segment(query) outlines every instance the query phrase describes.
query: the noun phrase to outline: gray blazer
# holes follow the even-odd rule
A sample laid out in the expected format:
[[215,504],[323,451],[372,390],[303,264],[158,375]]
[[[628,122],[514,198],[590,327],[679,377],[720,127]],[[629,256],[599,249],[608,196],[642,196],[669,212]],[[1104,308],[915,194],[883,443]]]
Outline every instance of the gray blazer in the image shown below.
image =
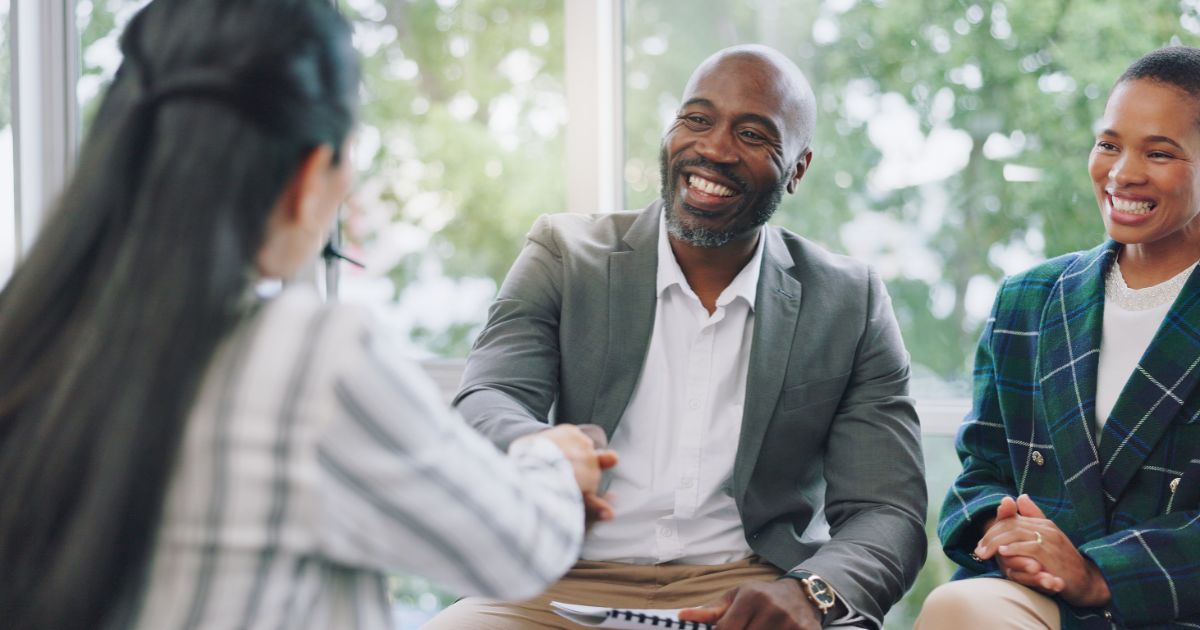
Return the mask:
[[[755,321],[741,432],[729,491],[737,502],[749,546],[779,569],[809,571],[823,577],[860,613],[876,624],[912,583],[926,556],[926,496],[918,419],[907,391],[910,365],[886,291],[877,274],[859,261],[832,254],[784,229],[768,227],[754,314]],[[635,388],[651,336],[656,304],[657,242],[661,201],[641,211],[596,215],[564,214],[539,217],[506,279],[471,354],[455,404],[471,424],[503,448],[520,435],[543,429],[548,422],[596,423],[611,436]]]

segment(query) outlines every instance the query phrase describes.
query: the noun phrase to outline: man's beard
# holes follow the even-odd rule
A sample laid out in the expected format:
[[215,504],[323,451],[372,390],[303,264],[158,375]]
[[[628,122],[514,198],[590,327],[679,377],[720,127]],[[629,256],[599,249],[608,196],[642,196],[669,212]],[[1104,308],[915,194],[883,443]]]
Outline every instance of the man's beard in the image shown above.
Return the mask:
[[[700,157],[681,160],[668,170],[666,146],[660,152],[660,175],[662,179],[661,190],[668,233],[677,240],[702,248],[717,248],[765,224],[775,212],[781,202],[787,181],[785,177],[762,196],[755,197],[752,189],[726,166],[720,165]],[[742,189],[743,199],[741,206],[736,209],[734,222],[721,229],[714,229],[703,226],[691,218],[692,208],[677,200],[677,188],[682,169],[690,166],[699,166],[720,174],[734,182]],[[675,209],[676,202],[685,207]],[[747,207],[757,202],[757,206],[752,209]]]

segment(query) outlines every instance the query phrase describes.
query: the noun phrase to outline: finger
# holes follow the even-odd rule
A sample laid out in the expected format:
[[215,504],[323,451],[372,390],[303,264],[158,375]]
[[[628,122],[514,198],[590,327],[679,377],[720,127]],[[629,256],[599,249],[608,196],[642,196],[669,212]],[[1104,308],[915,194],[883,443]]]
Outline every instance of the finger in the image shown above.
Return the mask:
[[975,550],[975,554],[982,559],[987,559],[996,554],[998,549],[1002,546],[1029,540],[1032,535],[1022,528],[1010,527],[997,527],[982,540]]
[[1036,575],[1036,580],[1039,587],[1050,593],[1056,594],[1061,592],[1065,587],[1065,581],[1061,578],[1047,572],[1041,572]]
[[997,509],[997,520],[1001,520],[1013,517],[1018,514],[1017,502],[1011,497],[1006,496],[1002,499],[1000,504]]
[[728,608],[728,604],[720,604],[716,605],[682,609],[677,616],[682,621],[688,621],[706,624],[715,624],[724,614]]
[[611,503],[606,499],[591,493],[585,493],[584,498],[585,510],[599,520],[604,521],[612,519],[615,514],[615,511]]
[[1007,532],[1016,531],[1025,529],[1024,524],[1019,516],[999,520],[995,520],[980,539],[980,545],[990,544],[994,538]]
[[1044,519],[1047,518],[1042,511],[1027,494],[1023,494],[1018,497],[1016,502],[1018,511],[1022,516]]
[[603,471],[618,465],[619,457],[616,451],[610,450],[602,450],[597,452],[597,461],[599,466]]
[[1043,590],[1039,581],[1040,573],[1028,573],[1020,571],[1006,571],[1004,574],[1007,579],[1027,587],[1041,591]]
[[726,592],[719,600],[697,607],[682,609],[678,615],[680,620],[711,624],[716,623],[726,613],[733,601],[736,589]]
[[1019,541],[997,546],[997,553],[1001,556],[1008,558],[1020,556],[1034,559],[1036,561],[1040,562],[1047,550],[1045,544],[1040,544],[1035,541],[1025,540]]
[[1038,560],[1025,556],[1011,556],[1000,559],[1001,567],[1007,571],[1010,570],[1035,575],[1043,571],[1043,565]]

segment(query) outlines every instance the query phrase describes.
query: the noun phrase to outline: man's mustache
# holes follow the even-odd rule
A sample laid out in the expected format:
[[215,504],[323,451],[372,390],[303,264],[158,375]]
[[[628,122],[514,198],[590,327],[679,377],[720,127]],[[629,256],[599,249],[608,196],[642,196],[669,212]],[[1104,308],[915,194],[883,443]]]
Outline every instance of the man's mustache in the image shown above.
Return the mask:
[[680,160],[672,165],[671,170],[672,186],[681,173],[682,169],[689,167],[701,167],[719,174],[737,185],[743,193],[752,192],[752,187],[735,173],[733,172],[731,167],[727,165],[714,163],[702,157],[695,157]]

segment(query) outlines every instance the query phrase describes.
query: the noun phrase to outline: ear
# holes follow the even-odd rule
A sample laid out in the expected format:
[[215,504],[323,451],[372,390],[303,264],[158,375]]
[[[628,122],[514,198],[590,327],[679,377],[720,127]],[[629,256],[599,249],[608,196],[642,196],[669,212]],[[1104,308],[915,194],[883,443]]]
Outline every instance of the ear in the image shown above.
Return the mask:
[[333,149],[328,145],[320,145],[309,152],[301,162],[290,183],[281,198],[282,206],[281,211],[282,217],[286,222],[317,231],[324,229],[324,218],[321,212],[321,201],[329,184],[328,172],[333,163]]
[[794,193],[799,183],[807,171],[811,163],[813,157],[813,153],[811,149],[806,149],[797,161],[792,174],[787,183],[787,192],[790,194]]

